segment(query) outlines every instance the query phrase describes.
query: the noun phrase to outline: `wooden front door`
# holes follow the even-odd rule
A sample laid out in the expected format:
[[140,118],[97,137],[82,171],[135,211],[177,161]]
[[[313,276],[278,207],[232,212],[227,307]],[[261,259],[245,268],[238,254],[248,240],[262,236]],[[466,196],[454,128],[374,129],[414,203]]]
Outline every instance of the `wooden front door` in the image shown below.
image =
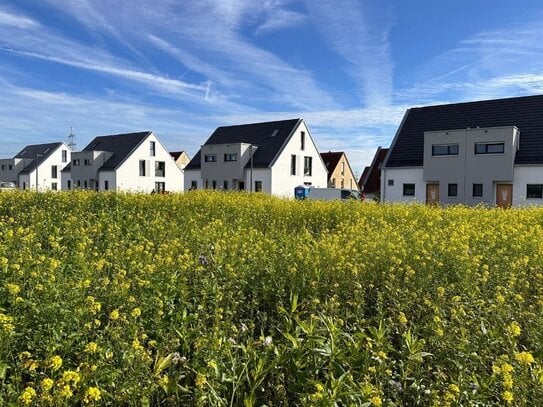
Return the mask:
[[507,208],[511,207],[512,203],[512,184],[496,184],[496,203],[498,207]]
[[433,205],[438,204],[439,202],[439,185],[438,183],[434,183],[432,184],[427,184],[426,187],[426,204]]

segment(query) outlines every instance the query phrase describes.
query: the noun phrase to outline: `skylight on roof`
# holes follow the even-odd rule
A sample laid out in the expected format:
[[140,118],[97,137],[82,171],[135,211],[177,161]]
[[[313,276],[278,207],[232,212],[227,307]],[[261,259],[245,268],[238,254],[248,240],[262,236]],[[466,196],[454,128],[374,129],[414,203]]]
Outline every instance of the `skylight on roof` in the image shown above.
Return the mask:
[[275,129],[272,133],[270,137],[272,138],[276,136],[278,134],[279,130],[277,129]]

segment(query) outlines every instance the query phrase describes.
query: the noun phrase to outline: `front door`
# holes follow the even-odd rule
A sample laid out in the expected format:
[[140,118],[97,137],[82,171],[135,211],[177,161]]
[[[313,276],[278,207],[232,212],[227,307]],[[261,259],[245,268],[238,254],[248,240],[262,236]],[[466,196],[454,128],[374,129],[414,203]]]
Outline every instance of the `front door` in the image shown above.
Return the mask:
[[438,204],[439,202],[439,185],[438,183],[434,183],[432,184],[427,184],[426,187],[426,204],[433,205]]
[[512,203],[512,184],[496,184],[496,203],[498,207],[507,208],[511,207]]

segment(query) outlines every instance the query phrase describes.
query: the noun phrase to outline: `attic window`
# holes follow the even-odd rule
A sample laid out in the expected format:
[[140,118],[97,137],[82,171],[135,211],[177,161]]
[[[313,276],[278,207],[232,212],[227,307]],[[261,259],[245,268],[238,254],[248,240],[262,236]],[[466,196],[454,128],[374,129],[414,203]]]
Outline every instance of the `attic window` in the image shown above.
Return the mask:
[[278,134],[279,130],[277,129],[273,130],[273,131],[270,137],[273,138]]

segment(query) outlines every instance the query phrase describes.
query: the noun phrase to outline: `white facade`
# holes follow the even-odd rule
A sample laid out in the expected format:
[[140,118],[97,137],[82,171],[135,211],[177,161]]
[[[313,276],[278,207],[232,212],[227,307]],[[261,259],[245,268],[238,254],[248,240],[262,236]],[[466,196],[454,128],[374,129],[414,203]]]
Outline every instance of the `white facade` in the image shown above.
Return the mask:
[[65,143],[61,143],[52,153],[48,153],[47,158],[38,157],[38,161],[39,165],[33,170],[28,173],[19,174],[19,189],[29,189],[41,191],[56,190],[61,190],[61,171],[70,161],[70,156],[71,150]]
[[[130,155],[115,171],[115,179],[110,179],[109,189],[143,192],[149,193],[153,191],[157,192],[160,190],[175,192],[183,191],[183,171],[177,165],[166,148],[162,144],[152,132]],[[145,176],[140,176],[140,160],[146,161],[146,172]],[[156,170],[156,163],[164,163],[164,176],[161,176],[161,171]],[[155,156],[150,156],[150,146],[151,141],[155,143]],[[110,177],[101,177],[100,189],[104,190],[104,180]],[[165,184],[158,187],[157,183]]]
[[514,176],[512,196],[513,206],[543,206],[543,194],[541,198],[527,198],[527,191],[528,185],[539,185],[543,187],[543,166],[539,165],[527,165],[525,166],[514,166]]
[[[206,145],[201,148],[201,166],[207,165],[213,169],[191,169],[185,170],[185,190],[189,190],[195,185],[197,189],[204,188],[210,188],[223,189],[226,181],[229,189],[234,190],[240,189],[240,180],[246,191],[259,191],[278,196],[293,198],[295,187],[301,185],[310,185],[316,187],[327,187],[327,170],[304,122],[302,120],[268,168],[250,168],[250,144],[238,143]],[[232,153],[237,154],[241,161],[241,167],[232,168],[232,163],[221,163],[221,158],[224,153]],[[205,154],[217,156],[217,162],[205,163]],[[291,167],[293,158],[295,156],[295,168],[294,175]],[[304,142],[300,141],[304,133]],[[202,173],[206,174],[203,178]]]
[[[426,183],[423,178],[423,167],[412,167],[410,168],[385,168],[381,170],[381,198],[382,202],[414,202],[424,203],[426,199]],[[414,184],[415,190],[413,195],[404,195],[404,184]]]
[[[307,128],[303,120],[286,144],[274,163],[272,163],[271,194],[284,197],[294,197],[294,188],[300,185],[306,185],[316,187],[327,187],[327,169]],[[311,174],[308,176],[304,170],[304,162],[306,157],[311,159]],[[296,156],[296,171],[295,175],[291,175],[291,164],[292,156]],[[301,134],[303,131],[306,139],[302,151]]]
[[[79,188],[101,190],[117,190],[148,193],[166,191],[176,192],[183,191],[183,170],[179,168],[170,154],[154,134],[150,133],[134,149],[115,169],[107,170],[100,170],[101,166],[115,153],[110,152],[89,150],[75,153],[73,157],[77,161],[77,165],[72,164],[70,179],[71,188],[68,188],[68,181],[63,182],[63,189],[75,189]],[[150,143],[154,143],[154,156],[151,152]]]

